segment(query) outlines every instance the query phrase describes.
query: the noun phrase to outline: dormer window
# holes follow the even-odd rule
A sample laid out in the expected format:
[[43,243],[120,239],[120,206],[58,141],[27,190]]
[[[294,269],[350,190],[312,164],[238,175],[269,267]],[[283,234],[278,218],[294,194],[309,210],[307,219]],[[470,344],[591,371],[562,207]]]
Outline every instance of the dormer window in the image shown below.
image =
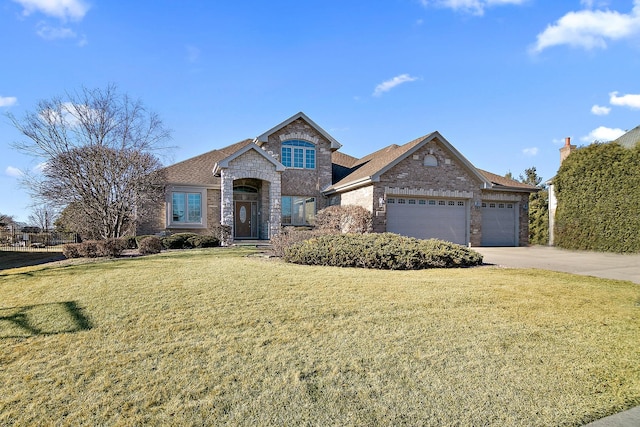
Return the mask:
[[315,145],[309,142],[301,140],[289,140],[282,142],[281,161],[284,166],[289,168],[308,169],[315,169],[316,165],[316,152]]

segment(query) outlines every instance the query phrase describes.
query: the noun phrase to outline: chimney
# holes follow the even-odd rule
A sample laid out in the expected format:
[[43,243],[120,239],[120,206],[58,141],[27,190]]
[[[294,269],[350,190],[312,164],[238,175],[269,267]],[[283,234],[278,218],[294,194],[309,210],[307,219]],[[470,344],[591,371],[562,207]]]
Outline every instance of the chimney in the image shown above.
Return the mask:
[[565,141],[565,145],[561,148],[560,149],[560,163],[562,163],[572,152],[576,150],[576,145],[573,145],[569,142],[571,142],[571,138],[566,136]]

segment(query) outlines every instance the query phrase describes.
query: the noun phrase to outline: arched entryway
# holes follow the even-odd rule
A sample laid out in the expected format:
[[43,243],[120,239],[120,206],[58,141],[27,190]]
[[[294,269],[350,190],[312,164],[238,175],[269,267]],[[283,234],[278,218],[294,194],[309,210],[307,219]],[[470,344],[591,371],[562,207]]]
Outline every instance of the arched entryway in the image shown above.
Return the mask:
[[262,181],[257,179],[240,179],[234,181],[233,192],[234,224],[234,239],[259,239],[261,226],[260,222]]

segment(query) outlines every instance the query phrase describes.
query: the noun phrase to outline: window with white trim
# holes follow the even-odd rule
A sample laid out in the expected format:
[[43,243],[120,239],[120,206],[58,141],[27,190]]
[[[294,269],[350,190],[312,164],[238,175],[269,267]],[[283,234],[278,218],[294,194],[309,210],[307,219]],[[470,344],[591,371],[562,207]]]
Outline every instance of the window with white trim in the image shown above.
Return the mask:
[[282,196],[282,202],[281,209],[282,223],[289,225],[307,225],[312,224],[315,218],[316,208],[316,201],[314,197],[294,196]]
[[187,192],[175,191],[171,193],[171,224],[202,224],[203,217],[202,212],[202,192]]
[[306,141],[298,140],[290,140],[282,142],[281,155],[281,162],[286,167],[304,169],[316,169],[316,152],[315,145]]

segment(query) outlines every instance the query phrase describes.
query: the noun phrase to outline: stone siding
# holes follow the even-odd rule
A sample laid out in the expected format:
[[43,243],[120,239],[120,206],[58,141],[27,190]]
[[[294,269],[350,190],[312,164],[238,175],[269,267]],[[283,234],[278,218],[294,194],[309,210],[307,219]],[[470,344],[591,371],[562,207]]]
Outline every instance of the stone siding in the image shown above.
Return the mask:
[[[233,236],[234,212],[233,185],[237,179],[252,178],[268,182],[270,184],[262,187],[262,191],[268,191],[268,197],[262,201],[259,229],[265,234],[258,237],[267,239],[279,232],[281,220],[281,174],[275,170],[275,166],[254,150],[250,150],[229,162],[229,167],[222,170],[221,175],[222,186],[221,191],[220,213],[221,223],[232,227],[231,237]],[[273,202],[264,206],[264,200],[270,200]]]
[[328,205],[328,201],[322,192],[332,184],[332,171],[330,142],[319,133],[310,125],[300,118],[291,123],[269,136],[268,140],[262,147],[277,160],[280,162],[282,141],[293,139],[299,139],[313,143],[316,147],[316,166],[315,170],[289,168],[282,172],[281,183],[281,196],[299,196],[316,197],[316,210],[322,209]]

